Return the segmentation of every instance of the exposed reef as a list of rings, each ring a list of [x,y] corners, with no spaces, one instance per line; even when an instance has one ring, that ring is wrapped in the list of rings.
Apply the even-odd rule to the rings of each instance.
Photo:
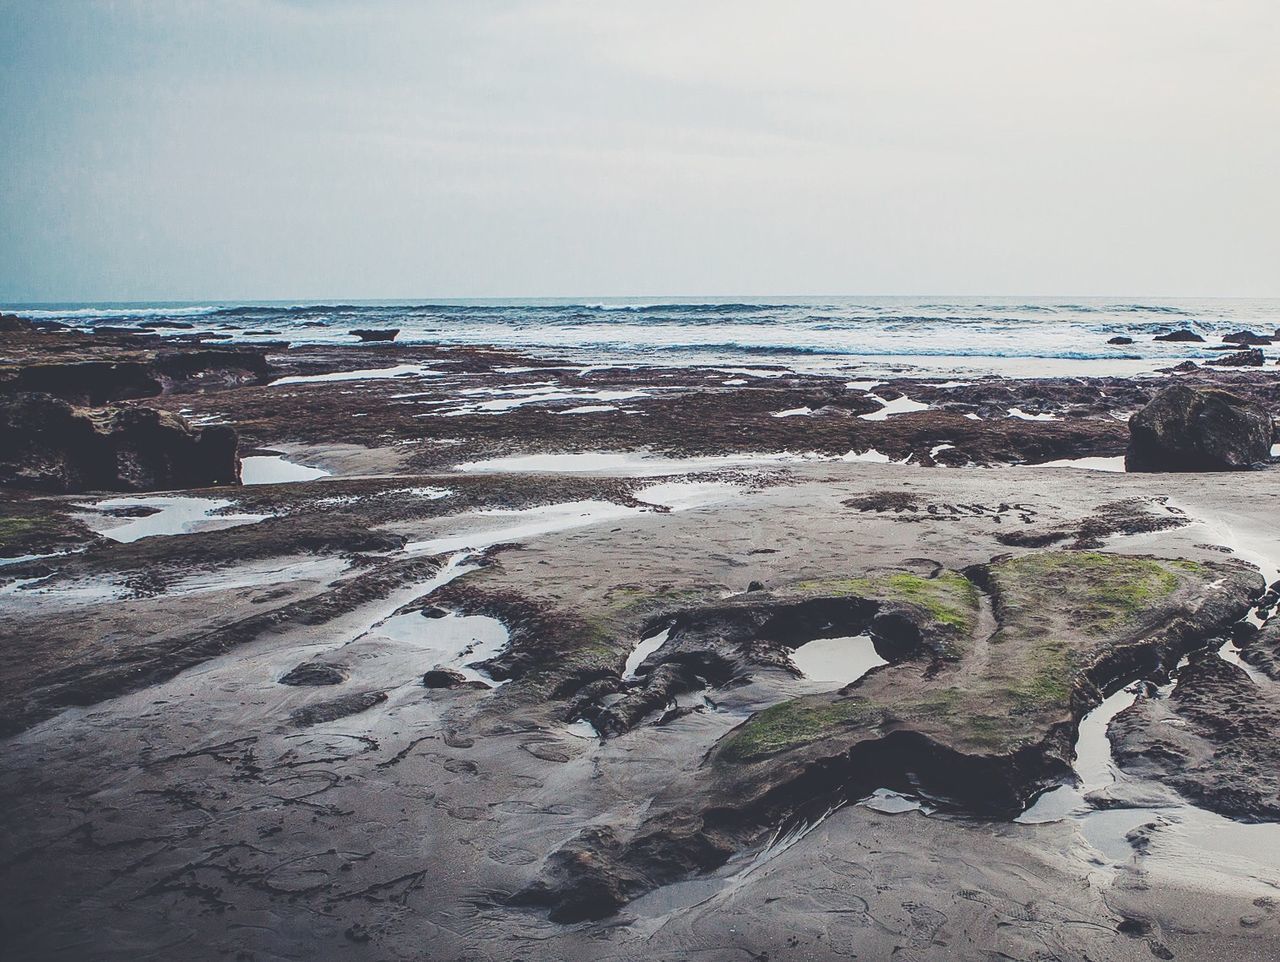
[[[1256,573],[1239,564],[1172,562],[1091,552],[1041,552],[923,578],[893,574],[878,580],[801,583],[796,589],[841,600],[877,638],[876,618],[892,619],[897,637],[914,634],[933,643],[877,645],[891,664],[834,693],[808,695],[759,711],[710,752],[691,802],[686,785],[632,831],[590,829],[551,858],[543,880],[515,896],[516,903],[544,906],[560,922],[602,917],[649,888],[716,867],[779,824],[816,804],[829,807],[882,788],[921,793],[974,813],[1012,815],[1045,787],[1069,774],[1074,730],[1083,714],[1122,681],[1172,668],[1181,656],[1240,618],[1263,588]],[[995,630],[978,631],[981,590],[990,594]],[[875,595],[901,606],[884,611]]]

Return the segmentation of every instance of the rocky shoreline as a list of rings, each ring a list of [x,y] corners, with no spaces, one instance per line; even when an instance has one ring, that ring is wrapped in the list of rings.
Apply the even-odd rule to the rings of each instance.
[[[20,958],[620,958],[1273,958],[1280,949],[1280,848],[1194,853],[1169,825],[1212,817],[1245,831],[1277,831],[1275,601],[1280,549],[1266,533],[1280,508],[1272,419],[1280,415],[1280,377],[1274,369],[1211,365],[1151,377],[852,381],[770,368],[587,367],[493,349],[401,345],[381,335],[353,347],[210,345],[203,336],[71,331],[18,322],[0,332],[0,483],[0,692],[3,931]],[[1138,682],[1145,688],[1110,725],[1116,784],[1075,811],[1032,825],[1016,820],[1046,794],[1079,779],[1081,727],[1104,699]],[[247,483],[261,461],[314,468],[318,480]],[[836,659],[826,676],[801,669],[812,644]],[[104,439],[90,466],[82,432]],[[1114,844],[1108,819],[1134,818]]]

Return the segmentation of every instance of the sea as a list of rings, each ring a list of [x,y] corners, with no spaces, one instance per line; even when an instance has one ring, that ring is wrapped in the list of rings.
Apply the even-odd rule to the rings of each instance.
[[[1136,375],[1188,359],[1211,359],[1223,335],[1242,330],[1274,336],[1280,328],[1280,299],[1214,299],[1192,300],[1100,298],[810,297],[631,298],[424,299],[315,303],[295,301],[16,304],[3,308],[30,318],[59,321],[79,327],[114,326],[147,329],[171,336],[200,330],[227,335],[235,342],[287,341],[296,344],[355,344],[354,328],[400,328],[398,343],[494,346],[577,364],[696,365],[874,376],[940,376],[986,374],[1010,376]],[[1155,341],[1155,334],[1189,328],[1207,339],[1204,344]],[[1106,343],[1117,334],[1134,339],[1128,346]],[[1272,363],[1280,352],[1280,345],[1263,349]]]

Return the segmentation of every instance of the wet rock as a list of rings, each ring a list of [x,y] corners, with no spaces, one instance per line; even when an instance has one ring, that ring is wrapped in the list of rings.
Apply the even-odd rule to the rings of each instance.
[[[1133,498],[1099,505],[1091,516],[1078,521],[1047,527],[1035,526],[999,533],[995,538],[1002,544],[1025,547],[1041,547],[1070,541],[1070,547],[1079,549],[1103,547],[1107,539],[1117,534],[1131,535],[1181,527],[1189,523],[1185,516],[1173,514],[1163,509],[1159,503],[1140,498]]]
[[[1258,630],[1254,632],[1240,643],[1242,659],[1276,681],[1280,681],[1280,617],[1273,616]]]
[[[280,678],[278,683],[293,686],[327,686],[341,684],[349,678],[349,671],[346,667],[325,663],[314,662],[300,664]]]
[[[1265,409],[1224,391],[1213,389],[1198,389],[1180,384],[1167,388],[1129,421],[1131,439],[1126,455],[1126,469],[1130,471],[1214,471],[1241,470],[1268,459],[1274,431],[1270,415]]]
[[[747,585],[747,592],[765,591],[765,586],[761,581],[753,580]]]
[[[387,693],[379,691],[371,691],[345,695],[333,700],[299,708],[292,712],[290,717],[294,725],[301,728],[336,720],[365,711],[387,700]]]
[[[1188,329],[1181,329],[1175,331],[1154,336],[1154,340],[1158,341],[1175,342],[1204,342],[1205,338],[1198,334]]]
[[[0,313],[0,333],[28,333],[34,330],[34,326],[31,321],[12,314]]]
[[[587,829],[551,857],[542,878],[516,896],[517,904],[545,906],[558,922],[599,917],[646,890],[721,865],[735,852],[760,843],[779,827],[821,817],[837,799],[858,798],[877,788],[932,795],[964,810],[1012,815],[1042,788],[1069,775],[1073,733],[1079,720],[1118,679],[1167,667],[1241,616],[1261,587],[1257,573],[1238,563],[1207,563],[1188,566],[1146,558],[1083,552],[1044,552],[995,562],[971,573],[991,595],[997,629],[990,637],[943,600],[954,594],[922,595],[922,580],[887,577],[884,585],[945,622],[954,616],[967,627],[946,655],[925,644],[839,691],[796,697],[758,712],[723,738],[705,757],[696,791],[684,784],[631,831]],[[676,667],[670,659],[656,670]]]
[[[1222,340],[1227,343],[1237,344],[1251,346],[1263,346],[1273,344],[1273,338],[1269,336],[1260,335],[1248,330],[1242,330],[1223,336]]]
[[[490,687],[482,681],[470,680],[462,673],[451,669],[438,668],[426,671],[422,677],[422,686],[429,689],[450,689],[465,688],[486,689]]]
[[[360,338],[361,342],[386,342],[393,341],[401,331],[397,328],[391,329],[353,329],[350,333]]]
[[[628,691],[621,700],[606,708],[591,707],[583,711],[583,717],[590,721],[602,736],[610,737],[624,734],[638,725],[646,716],[672,703],[677,695],[696,690],[705,684],[695,669],[686,664],[664,663],[649,671],[642,680],[639,686]]]
[[[920,503],[920,498],[916,495],[899,491],[881,491],[849,499],[842,502],[845,506],[862,511],[883,512],[892,511],[896,513],[918,510]]]
[[[1195,361],[1188,360],[1180,363],[1168,369],[1170,372],[1185,373],[1197,370],[1199,366]]]
[[[1262,351],[1256,347],[1212,359],[1205,363],[1212,365],[1235,367],[1260,367],[1264,365],[1265,359]]]
[[[97,512],[106,516],[118,518],[139,518],[148,517],[160,513],[161,508],[143,505],[137,505],[128,507],[105,509],[101,509]]]
[[[1280,696],[1269,686],[1259,686],[1240,669],[1214,654],[1207,654],[1183,668],[1169,698],[1142,698],[1115,718],[1108,730],[1116,760],[1124,770],[1163,782],[1201,806],[1227,816],[1248,821],[1280,821]]]
[[[180,415],[139,407],[94,412],[76,409],[64,401],[45,394],[23,393],[0,401],[0,485],[62,493],[94,490],[149,491],[239,483],[238,435],[234,428],[217,425],[195,430]]]
[[[1110,338],[1107,342],[1108,344],[1117,345],[1130,345],[1134,343],[1133,338],[1125,336],[1117,336]]]

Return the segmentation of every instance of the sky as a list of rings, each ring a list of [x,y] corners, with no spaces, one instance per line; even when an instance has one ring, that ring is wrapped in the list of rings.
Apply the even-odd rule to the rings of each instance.
[[[0,302],[43,301],[792,294],[1280,296],[1280,5],[1273,0],[774,0],[0,0]]]

